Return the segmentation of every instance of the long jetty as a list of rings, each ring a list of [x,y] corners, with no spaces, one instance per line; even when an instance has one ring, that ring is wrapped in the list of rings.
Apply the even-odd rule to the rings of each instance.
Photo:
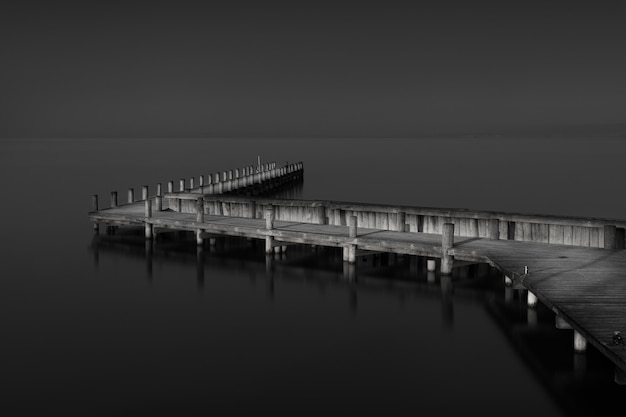
[[[97,195],[93,195],[93,210],[88,214],[97,232],[102,223],[109,227],[132,226],[145,228],[145,239],[154,239],[159,233],[172,230],[193,232],[199,246],[208,239],[212,245],[219,236],[237,236],[264,240],[266,253],[285,251],[289,245],[300,244],[341,248],[346,265],[354,265],[359,254],[374,251],[426,257],[428,271],[438,271],[442,276],[451,274],[455,262],[465,261],[487,263],[501,271],[506,285],[526,293],[527,308],[534,309],[540,301],[555,313],[555,327],[573,330],[573,347],[576,354],[584,354],[589,342],[615,364],[615,382],[626,385],[626,346],[621,334],[626,330],[626,261],[625,240],[626,220],[535,215],[455,209],[429,208],[315,200],[279,199],[254,196],[260,190],[268,190],[302,177],[303,162],[278,167],[273,163],[210,175],[208,180],[181,182],[178,191],[174,191],[173,181],[169,181],[167,193],[163,193],[159,184],[155,195],[150,196],[145,185],[140,202],[129,192],[128,203],[118,204],[116,192],[111,193],[111,206],[104,209],[99,208]]]

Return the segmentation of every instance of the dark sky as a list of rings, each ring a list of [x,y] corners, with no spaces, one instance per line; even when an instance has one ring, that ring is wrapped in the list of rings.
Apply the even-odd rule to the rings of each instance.
[[[70,137],[353,136],[401,136],[578,132],[624,133],[626,129],[626,1],[500,1],[330,2],[205,2],[23,1],[4,2],[0,14],[0,137]]]

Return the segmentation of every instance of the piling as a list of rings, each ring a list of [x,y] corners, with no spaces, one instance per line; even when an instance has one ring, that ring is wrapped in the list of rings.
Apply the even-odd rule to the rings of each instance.
[[[454,240],[454,223],[444,223],[442,233],[442,248],[441,269],[441,273],[447,275],[452,273],[454,258],[449,252],[452,249]]]
[[[537,303],[537,298],[533,292],[529,290],[527,293],[527,305],[529,308],[533,308],[536,307]]]
[[[273,206],[269,205],[266,209],[265,213],[266,225],[266,230],[272,230],[274,227],[274,213]],[[273,251],[273,243],[274,237],[269,235],[265,237],[266,242],[266,246],[265,250],[266,254],[271,254]]]
[[[574,330],[574,351],[578,353],[581,353],[586,351],[587,343],[587,341],[583,335],[578,332],[578,331]]]
[[[134,189],[129,187],[127,195],[127,199],[128,203],[133,203],[134,201]]]
[[[179,182],[179,190],[180,192],[184,192],[185,190],[185,179],[180,179]]]
[[[173,193],[174,183],[174,182],[170,180],[169,182],[168,180],[168,193]]]
[[[112,193],[111,191],[111,207],[117,207],[118,203],[117,195],[117,191],[113,191]]]
[[[97,210],[98,212],[98,196],[99,195],[96,194],[92,195],[92,211],[96,212]],[[94,232],[97,234],[99,231],[99,223],[95,222],[93,224]]]
[[[151,218],[152,214],[151,206],[151,202],[148,198],[145,201],[145,215],[146,219],[145,224],[145,238],[147,239],[151,239],[153,235],[153,228],[152,224],[148,222],[148,219]]]
[[[142,188],[142,200],[147,200],[148,198],[148,191],[149,189],[147,185],[144,185]]]
[[[349,219],[349,237],[352,238],[356,238],[357,236],[357,217],[355,216],[350,216]]]
[[[435,272],[436,270],[436,260],[434,259],[428,259],[427,262],[427,271],[430,272]]]

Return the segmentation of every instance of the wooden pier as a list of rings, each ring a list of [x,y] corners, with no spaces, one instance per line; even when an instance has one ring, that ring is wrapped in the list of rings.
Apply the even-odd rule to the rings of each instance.
[[[173,230],[193,232],[199,246],[207,239],[212,243],[220,236],[238,236],[264,240],[266,253],[286,250],[291,243],[342,248],[344,260],[348,266],[356,261],[357,251],[375,251],[428,257],[428,270],[433,271],[439,264],[439,273],[449,275],[455,262],[466,261],[487,263],[499,269],[511,290],[527,291],[527,306],[531,311],[539,300],[555,313],[555,326],[572,331],[574,351],[583,354],[589,342],[616,365],[615,382],[626,385],[626,345],[620,337],[626,334],[626,253],[623,249],[626,222],[609,219],[589,219],[411,207],[395,207],[356,203],[277,199],[220,194],[247,187],[279,183],[303,174],[302,162],[281,167],[269,164],[263,168],[245,169],[232,175],[224,174],[208,187],[204,181],[195,188],[174,191],[171,186],[166,193],[149,196],[146,188],[139,203],[130,198],[128,203],[119,205],[115,194],[110,208],[100,209],[94,195],[94,209],[88,214],[97,231],[100,223],[110,226],[135,226],[144,228],[146,239],[154,239],[160,232]]]

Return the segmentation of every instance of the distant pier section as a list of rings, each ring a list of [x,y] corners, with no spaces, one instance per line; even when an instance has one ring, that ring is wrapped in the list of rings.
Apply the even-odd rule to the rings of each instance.
[[[237,236],[264,240],[266,254],[286,250],[290,244],[318,245],[342,249],[345,266],[353,272],[358,257],[365,253],[379,252],[426,257],[428,272],[438,271],[441,276],[450,275],[456,261],[487,263],[501,271],[508,289],[527,292],[525,298],[530,313],[540,300],[555,313],[555,324],[558,328],[573,329],[574,351],[583,354],[589,341],[616,365],[615,381],[626,385],[626,349],[622,337],[626,332],[626,265],[625,236],[626,224],[625,220],[520,214],[487,211],[399,206],[318,200],[285,199],[262,197],[266,192],[302,179],[304,166],[299,162],[278,167],[273,163],[218,173],[187,182],[180,180],[178,189],[171,180],[165,193],[157,184],[155,195],[149,195],[147,186],[143,187],[141,200],[137,202],[129,189],[128,202],[119,205],[117,192],[112,192],[110,208],[100,208],[97,195],[93,195],[93,210],[88,214],[97,232],[104,223],[112,233],[117,226],[144,227],[146,239],[154,239],[162,231],[187,231],[193,233],[200,249],[208,239],[211,245],[221,236]]]

